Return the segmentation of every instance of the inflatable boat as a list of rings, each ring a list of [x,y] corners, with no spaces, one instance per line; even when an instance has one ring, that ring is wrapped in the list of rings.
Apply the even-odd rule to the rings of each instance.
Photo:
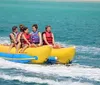
[[[50,62],[61,64],[66,64],[70,63],[73,59],[75,55],[75,46],[70,47],[66,48],[54,49],[49,46],[43,46],[35,48],[31,48],[31,47],[26,49],[23,54],[19,54],[21,53],[17,54],[15,53],[16,49],[14,48],[12,48],[11,53],[12,54],[9,54],[7,53],[9,48],[9,46],[0,45],[0,57],[5,59],[8,60],[15,62],[21,63],[25,63],[38,64],[42,64]],[[21,48],[19,51],[20,53]]]

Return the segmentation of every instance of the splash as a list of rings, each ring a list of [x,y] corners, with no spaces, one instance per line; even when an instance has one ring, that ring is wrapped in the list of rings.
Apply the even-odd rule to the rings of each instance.
[[[3,60],[4,59],[0,59],[1,63],[0,61],[0,68],[7,68],[11,69],[12,68],[26,70],[24,71],[35,73],[41,73],[45,75],[54,75],[64,77],[69,77],[78,79],[83,78],[84,78],[94,81],[99,81],[100,83],[100,68],[96,68],[88,67],[77,65],[68,67],[63,65],[55,65],[51,66],[37,65],[23,64],[15,63]]]
[[[7,80],[17,80],[21,82],[34,83],[34,82],[37,83],[41,84],[45,83],[43,84],[56,85],[94,85],[89,83],[73,82],[71,81],[70,80],[65,82],[66,81],[59,81],[61,82],[47,79],[43,79],[35,77],[26,77],[22,75],[23,76],[13,76],[2,74],[0,74],[0,78]]]
[[[76,48],[77,53],[85,53],[97,55],[100,55],[100,48],[96,47],[88,46],[77,45],[73,45],[67,44],[63,42],[57,42],[57,43],[62,45],[64,47],[75,46]]]
[[[0,44],[9,44],[10,42],[9,37],[0,37]]]
[[[100,68],[96,68],[84,66],[76,65],[68,67],[61,65],[46,66],[42,65],[35,65],[23,64],[15,63],[3,60],[4,59],[0,59],[0,68],[7,68],[11,69],[12,68],[16,69],[20,69],[24,70],[28,72],[37,73],[41,73],[47,75],[55,75],[63,77],[69,77],[78,79],[83,78],[84,78],[94,81],[99,81],[100,83]],[[76,48],[77,52],[82,53],[88,53],[93,54],[94,52],[97,56],[98,55],[100,54],[100,48],[87,46],[76,46]],[[59,43],[63,45],[65,47],[71,46],[73,45],[68,45],[61,42],[62,43],[58,42]],[[4,38],[5,40],[9,41],[7,39],[9,38]],[[2,40],[0,42],[1,43],[2,41],[3,44],[4,40],[3,43]],[[1,39],[2,39],[3,39],[2,37]]]

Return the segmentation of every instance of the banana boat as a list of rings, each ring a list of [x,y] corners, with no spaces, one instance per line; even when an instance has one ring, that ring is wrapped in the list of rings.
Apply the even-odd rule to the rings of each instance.
[[[56,49],[52,49],[51,56],[56,56],[57,58],[57,62],[60,64],[69,64],[73,59],[75,55],[76,50],[75,52],[75,46],[71,47],[65,48]]]
[[[19,55],[15,53],[16,49],[14,48],[12,48],[11,53],[11,55],[7,53],[9,48],[9,46],[0,45],[0,57],[6,59],[10,60],[9,59],[11,60],[9,61],[15,61],[20,62],[18,61],[22,62],[27,60],[28,62],[26,63],[39,64],[43,64],[47,62],[49,58],[50,59],[52,60],[51,57],[55,58],[57,62],[55,63],[62,64],[69,64],[69,61],[70,63],[73,59],[75,55],[75,47],[74,46],[66,48],[54,49],[49,46],[43,46],[35,48],[31,48],[31,47],[26,49],[23,54],[18,53],[20,54]],[[37,58],[33,59],[35,58],[33,57],[38,57],[38,60]],[[18,55],[16,58],[15,55]],[[25,57],[20,57],[20,56],[24,56]],[[21,48],[19,51],[20,53]],[[24,55],[25,53],[26,55],[27,56]],[[2,54],[3,52],[3,56]]]

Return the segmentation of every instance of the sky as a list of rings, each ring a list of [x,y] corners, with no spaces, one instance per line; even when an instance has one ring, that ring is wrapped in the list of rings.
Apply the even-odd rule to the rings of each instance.
[[[95,2],[96,1],[100,1],[100,0],[35,0],[38,1],[53,1],[62,2],[66,2],[69,1],[67,2],[72,1],[90,1]]]

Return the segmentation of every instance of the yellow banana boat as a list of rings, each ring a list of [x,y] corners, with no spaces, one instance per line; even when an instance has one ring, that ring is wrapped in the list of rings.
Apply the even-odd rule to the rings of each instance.
[[[49,46],[40,46],[42,47],[32,48],[27,48],[24,52],[23,54],[26,54],[30,56],[38,56],[38,60],[33,60],[35,59],[31,60],[31,63],[36,64],[41,64],[45,63],[50,56],[53,56],[57,58],[57,63],[63,64],[67,64],[71,61],[73,60],[75,53],[75,47],[73,46],[74,47],[63,48],[57,49],[53,49]],[[9,48],[9,46],[0,45],[0,52],[2,52],[7,53]],[[15,48],[12,48],[11,53],[13,54],[17,54],[15,52]]]
[[[63,64],[69,64],[69,61],[70,63],[73,59],[75,55],[76,50],[75,52],[75,46],[71,47],[65,48],[56,49],[52,49],[51,56],[56,56],[58,61],[58,63]]]
[[[42,47],[34,48],[27,48],[24,52],[23,54],[26,54],[32,56],[38,56],[38,60],[33,60],[30,62],[35,64],[36,63],[37,64],[41,64],[45,62],[47,60],[51,53],[52,48],[49,46],[40,46]],[[0,52],[2,52],[7,53],[9,48],[9,46],[0,45]],[[12,54],[16,54],[15,51],[17,50],[14,48],[12,48],[11,52]],[[19,49],[19,51],[20,51],[20,50]]]

